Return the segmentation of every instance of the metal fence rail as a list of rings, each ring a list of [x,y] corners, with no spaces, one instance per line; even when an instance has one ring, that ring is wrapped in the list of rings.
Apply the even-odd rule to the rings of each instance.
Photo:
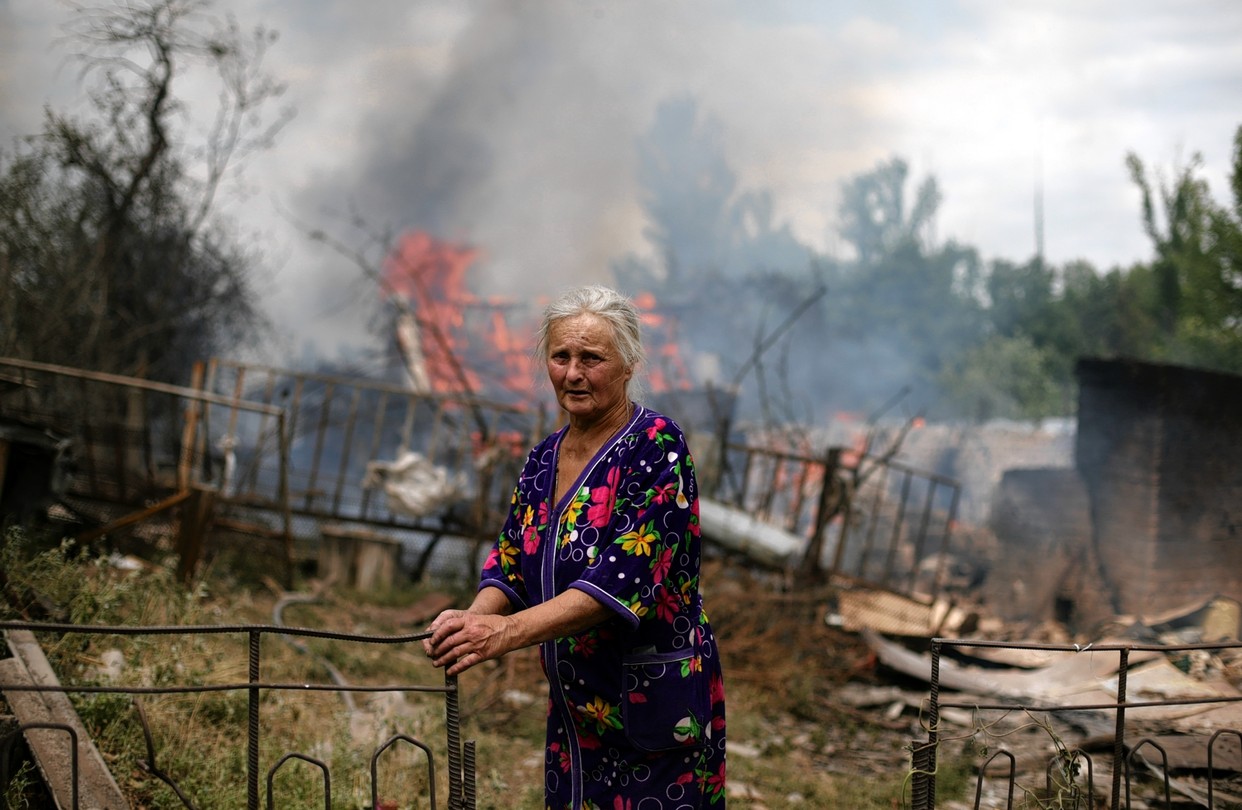
[[[931,642],[931,672],[929,702],[926,714],[927,739],[913,741],[912,754],[911,810],[935,810],[939,748],[946,739],[940,726],[941,710],[956,709],[977,713],[994,712],[1003,716],[1016,712],[1055,717],[1058,713],[1099,711],[1113,714],[1112,750],[1109,759],[1111,784],[1107,797],[1109,809],[1153,806],[1144,801],[1132,805],[1132,790],[1136,776],[1134,766],[1147,748],[1159,755],[1162,765],[1157,772],[1165,807],[1173,808],[1167,752],[1156,740],[1146,736],[1126,748],[1126,733],[1131,719],[1129,713],[1156,707],[1201,706],[1242,702],[1242,697],[1228,696],[1145,700],[1130,698],[1126,683],[1133,667],[1130,658],[1132,652],[1183,653],[1198,651],[1242,650],[1242,642],[1208,642],[1176,645],[1115,643],[1081,645],[1020,643],[959,639],[934,638]],[[941,693],[941,665],[945,650],[974,647],[1059,652],[1069,655],[1117,655],[1116,701],[1112,702],[1082,703],[1026,703],[1016,700],[990,702],[945,700]],[[1063,745],[1059,740],[1043,774],[1043,787],[1049,807],[1095,809],[1095,762],[1088,752]],[[1012,810],[1019,777],[1015,754],[1001,747],[978,766],[973,808],[980,810],[985,782],[994,762],[1001,759],[1008,768],[1002,792],[1006,795],[1004,807]],[[1215,728],[1205,742],[1207,761],[1207,808],[1214,810],[1216,806],[1216,772],[1212,765],[1221,740],[1235,737],[1242,745],[1242,731],[1235,728]]]
[[[243,692],[247,695],[246,766],[247,810],[259,810],[261,781],[266,779],[267,808],[273,807],[273,786],[276,773],[288,763],[303,762],[322,771],[325,809],[331,807],[331,780],[327,764],[303,752],[287,752],[270,765],[265,775],[260,762],[261,697],[266,691],[372,693],[382,692],[423,693],[443,696],[445,711],[445,755],[448,789],[447,810],[472,810],[475,806],[475,742],[462,740],[457,677],[446,677],[443,684],[396,684],[357,686],[334,683],[304,683],[264,681],[261,676],[260,648],[263,637],[317,638],[368,644],[394,645],[418,642],[430,635],[426,632],[398,635],[365,635],[277,625],[125,626],[106,626],[0,621],[0,630],[118,636],[170,636],[184,638],[212,635],[239,635],[247,637],[247,680],[243,682],[149,686],[62,684],[0,683],[3,692],[56,692],[60,693],[150,695]],[[5,790],[11,779],[8,752],[22,734],[39,729],[68,730],[72,756],[73,807],[78,807],[79,773],[77,735],[68,725],[52,723],[19,724],[17,730],[0,741],[0,791]],[[370,756],[371,807],[378,807],[377,769],[381,756],[401,742],[421,750],[426,758],[430,808],[436,808],[436,760],[431,746],[411,735],[398,733],[379,745]],[[184,795],[173,777],[160,769],[142,705],[134,703],[148,750],[147,771],[167,784],[187,808],[194,808],[193,798]],[[4,795],[0,792],[0,810],[4,807]]]
[[[415,392],[404,386],[384,382],[213,359],[208,363],[200,383],[204,389],[226,400],[200,409],[194,438],[200,456],[227,460],[227,471],[219,471],[225,500],[270,508],[277,500],[269,419],[243,410],[245,404],[277,408],[287,416],[290,437],[289,472],[291,508],[297,513],[325,519],[407,528],[440,524],[433,514],[421,518],[397,504],[369,472],[408,454],[417,454],[460,491],[451,519],[467,532],[490,531],[499,524],[507,488],[515,478],[533,434],[542,429],[539,416],[523,409],[464,395],[450,396]]]
[[[828,448],[822,456],[761,445],[729,443],[712,497],[808,539],[802,572],[809,575],[825,570],[901,593],[934,598],[944,589],[961,487],[957,481],[880,456],[862,454],[839,447]]]
[[[444,537],[462,538],[473,546],[461,568],[466,571],[502,521],[508,494],[533,436],[543,430],[544,414],[464,395],[418,394],[399,384],[218,360],[196,364],[189,387],[17,359],[0,360],[0,442],[19,428],[41,444],[63,444],[65,485],[53,493],[72,518],[86,525],[79,539],[91,539],[162,512],[184,516],[202,513],[202,525],[281,541],[287,582],[297,554],[313,550],[325,531],[383,536],[420,553],[419,571]],[[188,579],[203,552],[202,531],[191,528],[180,551]],[[13,464],[10,478],[35,479],[34,469]],[[180,505],[194,492],[207,506]],[[416,493],[419,509],[394,494]]]

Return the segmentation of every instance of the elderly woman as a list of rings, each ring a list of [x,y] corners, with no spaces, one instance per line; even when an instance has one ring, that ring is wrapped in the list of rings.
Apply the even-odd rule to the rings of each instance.
[[[550,688],[544,784],[547,808],[650,810],[725,806],[725,710],[720,660],[699,592],[700,550],[697,482],[685,438],[673,420],[631,401],[628,386],[643,359],[638,313],[629,299],[606,287],[589,286],[568,292],[546,308],[537,346],[568,424],[533,447],[515,487],[508,517],[482,573],[480,588],[468,611],[447,610],[433,621],[424,647],[435,663],[452,675],[516,649],[538,644]]]

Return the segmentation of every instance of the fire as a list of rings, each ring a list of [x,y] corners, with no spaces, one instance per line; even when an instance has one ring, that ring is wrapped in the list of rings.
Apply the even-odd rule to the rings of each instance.
[[[506,317],[508,303],[495,297],[484,301],[471,291],[466,276],[481,252],[472,246],[441,240],[421,231],[404,233],[383,266],[384,293],[403,309],[397,332],[415,388],[441,394],[459,393],[522,396],[530,387],[532,372],[529,350],[532,329],[515,328]]]
[[[538,300],[520,305],[495,297],[483,299],[471,290],[467,278],[481,252],[473,246],[438,239],[423,231],[412,231],[402,235],[383,266],[382,282],[385,295],[401,308],[396,331],[415,390],[441,394],[478,394],[527,405],[537,373],[530,351],[533,344]],[[677,341],[676,320],[660,308],[653,293],[642,291],[633,298],[648,337],[650,363],[647,372],[652,392],[690,389],[692,384]]]
[[[647,371],[651,390],[657,393],[673,390],[689,390],[692,385],[676,339],[676,322],[660,311],[655,296],[650,292],[639,292],[632,299],[640,314],[640,319],[648,334],[648,341],[651,346],[649,367]]]
[[[478,256],[478,251],[471,247],[438,240],[424,232],[415,231],[404,234],[384,264],[383,277],[385,292],[403,305],[404,313],[412,316],[417,327],[415,335],[407,332],[403,347],[416,387],[426,386],[435,393],[466,392],[478,392],[478,377],[460,361],[468,347],[463,330],[465,308],[474,298],[465,285],[465,274]]]

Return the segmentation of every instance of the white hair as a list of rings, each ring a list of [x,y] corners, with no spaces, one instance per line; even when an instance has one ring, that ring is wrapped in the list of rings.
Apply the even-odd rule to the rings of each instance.
[[[600,318],[609,325],[613,342],[624,364],[633,374],[626,392],[636,400],[645,388],[640,370],[645,367],[646,356],[642,341],[640,316],[636,307],[629,298],[609,287],[602,285],[587,285],[567,291],[545,307],[538,332],[534,355],[539,362],[547,362],[551,327],[555,322],[585,314],[590,314]]]

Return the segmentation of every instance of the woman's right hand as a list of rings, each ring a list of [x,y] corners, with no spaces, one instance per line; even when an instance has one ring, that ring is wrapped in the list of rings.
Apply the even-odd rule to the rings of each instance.
[[[431,635],[422,641],[424,649],[436,667],[446,667],[446,675],[456,675],[484,661],[498,658],[513,649],[512,640],[513,617],[504,615],[475,613],[461,610],[445,610],[427,627]]]

